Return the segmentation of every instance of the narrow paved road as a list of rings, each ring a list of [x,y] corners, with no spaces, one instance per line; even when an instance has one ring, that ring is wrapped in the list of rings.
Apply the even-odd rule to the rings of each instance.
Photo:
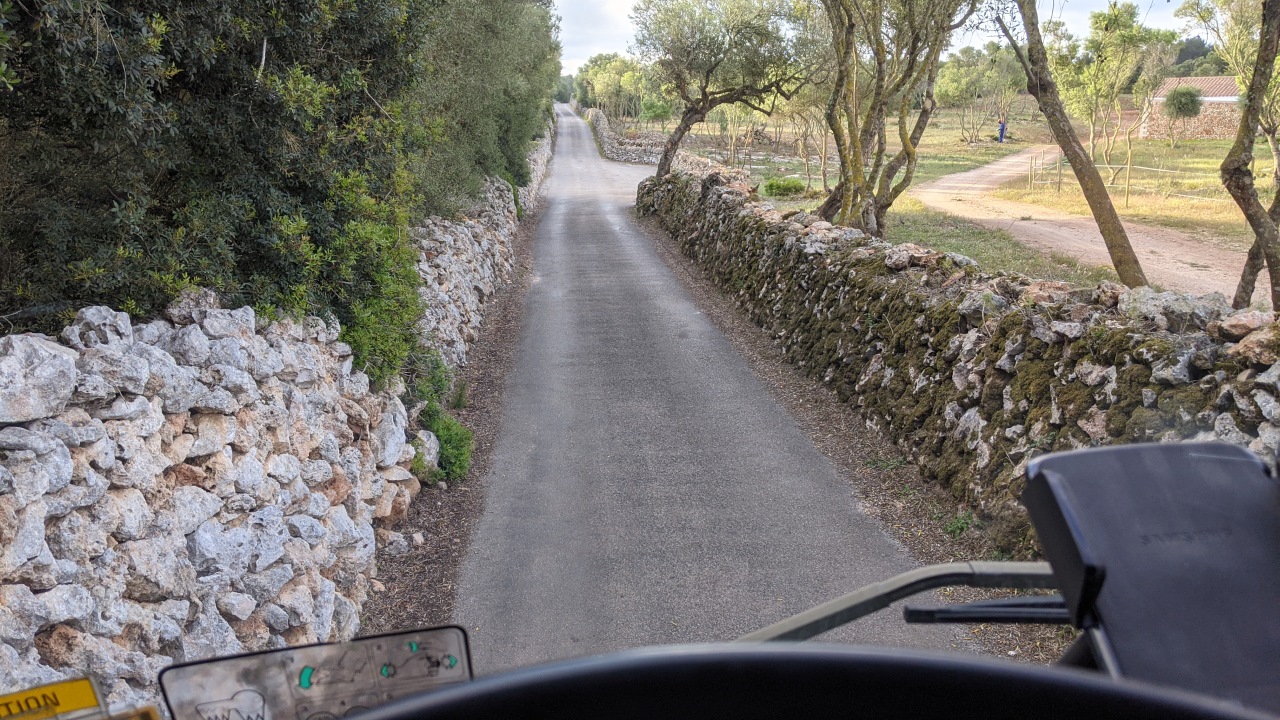
[[[455,620],[469,629],[477,668],[483,673],[545,661],[653,644],[727,640],[913,565],[895,541],[859,511],[850,487],[773,398],[726,339],[697,308],[633,222],[634,189],[650,169],[602,160],[586,124],[560,105],[559,141],[534,250],[534,280],[528,293],[522,335],[504,397],[501,428],[486,485],[487,503],[462,570]],[[908,626],[888,611],[827,637],[861,642],[943,648],[956,646],[959,630]]]
[[[997,198],[989,194],[1005,182],[1027,175],[1029,157],[1039,154],[1050,160],[1060,154],[1055,145],[1032,147],[970,171],[942,177],[912,191],[928,207],[976,222],[984,226],[1008,231],[1017,241],[1042,252],[1063,254],[1087,265],[1110,266],[1111,262],[1094,219],[1036,205]],[[1124,225],[1149,281],[1166,289],[1200,294],[1217,291],[1232,298],[1246,255],[1245,251],[1205,238],[1195,237],[1173,229],[1125,221]],[[1264,272],[1254,298],[1266,298],[1270,292]],[[1063,183],[1076,183],[1069,170],[1064,172]]]

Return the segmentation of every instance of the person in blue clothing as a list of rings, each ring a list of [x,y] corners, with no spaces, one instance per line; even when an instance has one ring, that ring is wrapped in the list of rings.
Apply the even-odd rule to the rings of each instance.
[[[1003,143],[1005,139],[1007,125],[1005,117],[1001,116],[999,119],[999,131],[998,142]]]

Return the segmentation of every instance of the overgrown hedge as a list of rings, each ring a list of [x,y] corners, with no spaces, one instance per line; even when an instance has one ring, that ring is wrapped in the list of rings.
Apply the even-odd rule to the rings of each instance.
[[[57,330],[75,307],[102,303],[145,317],[161,309],[186,286],[217,289],[228,305],[253,304],[264,314],[333,313],[341,322],[347,340],[376,381],[396,373],[414,344],[413,325],[420,311],[414,251],[405,232],[411,220],[455,208],[491,174],[527,181],[525,156],[542,123],[558,74],[557,29],[547,0],[299,0],[281,3],[223,3],[206,0],[56,0],[7,6],[4,60],[17,85],[0,93],[0,311],[17,329]]]

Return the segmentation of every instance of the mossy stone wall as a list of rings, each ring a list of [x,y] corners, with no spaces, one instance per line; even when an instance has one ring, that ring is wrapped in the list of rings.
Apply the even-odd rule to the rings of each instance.
[[[911,245],[891,246],[803,214],[785,217],[767,205],[752,203],[748,187],[716,173],[703,176],[676,173],[640,184],[636,206],[641,215],[654,215],[679,242],[685,254],[758,324],[771,332],[788,359],[858,408],[868,427],[894,440],[922,471],[980,514],[1005,550],[1021,554],[1032,550],[1029,526],[1019,501],[1026,465],[1036,454],[1112,443],[1219,439],[1249,447],[1273,464],[1280,439],[1280,366],[1271,369],[1279,345],[1268,315],[1232,316],[1221,296],[1193,297],[1103,283],[1094,288],[1076,288],[1007,273],[985,274],[971,259]],[[1237,343],[1225,339],[1223,327],[1250,331]]]

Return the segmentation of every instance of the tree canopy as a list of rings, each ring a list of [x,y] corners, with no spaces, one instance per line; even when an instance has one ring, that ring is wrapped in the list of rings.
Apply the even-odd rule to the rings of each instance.
[[[803,32],[802,15],[808,4],[781,0],[639,0],[630,15],[637,28],[633,51],[642,62],[650,63],[661,81],[684,105],[682,117],[668,142],[658,168],[659,176],[667,172],[681,139],[695,123],[702,122],[714,107],[739,102],[761,112],[772,112],[771,100],[788,97],[803,83],[807,70],[805,60],[807,35]]]
[[[1008,115],[1019,90],[1024,81],[1021,68],[1012,50],[992,41],[983,48],[965,47],[958,50],[947,59],[939,71],[935,94],[940,107],[957,109],[963,138],[968,142],[977,142],[985,125]]]
[[[819,212],[825,217],[856,226],[874,236],[882,235],[888,209],[912,182],[917,160],[916,150],[936,108],[935,91],[942,52],[948,47],[953,32],[964,24],[976,9],[977,0],[822,0],[829,25],[836,70],[827,117],[840,158],[841,180]],[[900,147],[895,151],[888,151],[891,141]]]

